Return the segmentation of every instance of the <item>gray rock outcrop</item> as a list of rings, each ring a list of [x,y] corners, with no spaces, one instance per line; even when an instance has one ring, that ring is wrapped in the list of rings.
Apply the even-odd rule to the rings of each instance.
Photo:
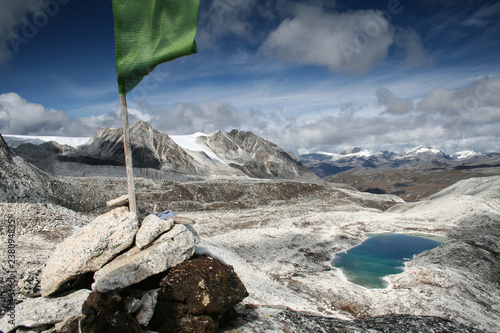
[[[23,302],[15,307],[15,322],[10,322],[8,313],[1,321],[3,332],[10,332],[19,326],[21,329],[32,328],[39,332],[55,325],[75,328],[81,318],[81,325],[112,328],[118,333],[127,327],[136,327],[138,332],[142,332],[154,314],[158,296],[159,281],[152,288],[132,287],[133,294],[121,293],[122,289],[159,273],[165,272],[171,267],[191,258],[199,241],[199,235],[190,224],[175,224],[173,217],[165,221],[152,214],[145,220],[138,240],[144,245],[142,249],[133,244],[139,228],[136,214],[130,213],[126,207],[119,207],[101,215],[59,244],[47,261],[41,275],[41,296]],[[93,293],[84,286],[90,286],[90,275],[85,273],[94,273],[95,282],[91,287],[99,292]],[[102,307],[110,312],[95,321],[96,312]],[[125,326],[112,324],[114,319],[125,320]],[[53,298],[54,293],[61,293],[68,289],[72,290],[59,297]],[[182,218],[179,222],[194,223],[192,219]],[[85,311],[83,315],[80,310],[85,301]],[[50,316],[44,313],[52,310]],[[62,310],[53,310],[55,306]],[[38,296],[32,292],[30,296]]]
[[[64,284],[79,275],[89,272],[96,271],[108,262],[119,253],[127,248],[133,243],[138,227],[138,222],[134,213],[130,213],[126,207],[120,207],[98,217],[89,224],[79,230],[58,246],[52,255],[48,260],[46,265],[42,272],[41,283],[41,293],[43,297],[48,296],[54,293]]]
[[[5,333],[11,332],[16,328],[20,326],[27,327],[33,327],[57,323],[72,315],[77,315],[81,313],[81,309],[83,302],[87,299],[91,292],[90,290],[82,289],[67,295],[55,298],[37,298],[29,299],[15,306],[15,320],[13,325],[8,314],[0,320],[0,330]]]
[[[199,241],[199,235],[192,227],[180,224],[176,224],[172,229],[162,235],[148,247],[142,250],[138,247],[134,247],[107,264],[97,271],[94,275],[94,282],[91,289],[101,293],[126,287],[143,280],[150,276],[166,271],[167,269],[188,259],[194,254],[196,246]]]

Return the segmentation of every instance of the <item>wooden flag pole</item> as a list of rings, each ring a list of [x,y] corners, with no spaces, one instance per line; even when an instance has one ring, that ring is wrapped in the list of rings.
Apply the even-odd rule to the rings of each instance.
[[[129,208],[130,212],[137,213],[136,199],[134,183],[133,169],[132,158],[132,154],[130,146],[129,136],[128,115],[127,104],[126,99],[126,95],[120,95],[119,96],[120,100],[123,131],[125,160],[127,178],[128,190],[129,204]]]

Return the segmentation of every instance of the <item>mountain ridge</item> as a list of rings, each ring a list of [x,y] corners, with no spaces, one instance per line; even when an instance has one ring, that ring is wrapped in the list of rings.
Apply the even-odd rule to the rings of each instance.
[[[169,136],[154,129],[147,122],[139,121],[130,128],[130,140],[134,166],[139,176],[154,174],[159,178],[165,179],[182,178],[245,177],[265,179],[290,179],[302,181],[318,182],[319,178],[311,171],[276,145],[250,132],[234,130],[226,133],[218,131],[208,135],[202,134],[192,135],[189,143],[179,144]],[[16,149],[22,157],[44,170],[50,173],[68,176],[85,176],[90,172],[94,175],[124,175],[124,155],[122,129],[101,128],[85,144],[75,147],[50,143],[35,145],[27,143],[20,144]],[[189,136],[183,136],[184,140]]]
[[[351,169],[363,167],[376,169],[383,167],[391,168],[410,167],[417,167],[430,169],[442,167],[459,167],[470,164],[479,163],[488,163],[500,160],[500,153],[478,153],[470,150],[447,154],[438,149],[422,145],[399,153],[387,151],[374,152],[358,147],[338,153],[331,153],[319,152],[299,155],[298,159],[321,178],[326,178]]]

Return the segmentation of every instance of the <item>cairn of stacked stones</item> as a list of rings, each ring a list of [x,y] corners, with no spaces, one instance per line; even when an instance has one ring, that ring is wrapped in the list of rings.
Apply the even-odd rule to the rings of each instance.
[[[14,320],[6,316],[0,320],[0,331],[5,332],[26,332],[29,327],[35,332],[164,332],[195,331],[214,332],[223,324],[232,318],[235,305],[249,295],[231,266],[213,258],[194,255],[200,238],[195,228],[195,221],[189,218],[172,216],[163,219],[151,213],[140,222],[135,213],[131,213],[126,206],[129,200],[125,196],[106,203],[112,209],[78,230],[58,246],[49,258],[41,273],[41,296],[28,299],[16,306]]]

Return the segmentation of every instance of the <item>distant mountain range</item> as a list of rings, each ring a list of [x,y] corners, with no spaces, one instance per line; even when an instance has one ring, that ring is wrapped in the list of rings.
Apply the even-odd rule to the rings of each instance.
[[[448,155],[437,149],[424,146],[420,146],[401,153],[397,153],[385,151],[376,153],[357,147],[337,154],[321,152],[311,154],[299,155],[298,159],[320,177],[329,182],[348,184],[362,191],[382,194],[386,193],[395,194],[406,200],[414,200],[428,196],[454,183],[459,180],[473,177],[488,176],[500,174],[500,153],[479,153],[471,151],[463,151]]]
[[[155,130],[146,122],[141,121],[130,127],[130,133],[135,177],[176,181],[218,179],[250,178],[259,179],[284,179],[318,183],[323,178],[326,182],[347,184],[359,190],[379,194],[395,194],[406,200],[416,200],[434,193],[462,179],[500,174],[500,153],[479,153],[471,151],[464,151],[449,155],[437,149],[421,146],[399,153],[386,151],[374,152],[358,147],[338,153],[317,152],[296,157],[251,132],[234,130],[229,132],[217,131],[211,134],[197,133],[190,135],[168,135]],[[49,174],[76,177],[102,176],[109,177],[125,177],[122,129],[102,128],[90,138],[4,136],[12,151],[25,160]]]
[[[500,153],[491,153],[485,154],[472,151],[463,151],[448,155],[438,149],[424,146],[420,146],[401,153],[397,153],[386,151],[376,153],[357,147],[338,153],[317,152],[317,153],[299,155],[298,159],[320,177],[325,178],[351,169],[363,167],[376,169],[381,167],[394,168],[416,166],[427,168],[438,168],[446,166],[451,167],[464,167],[468,165],[480,163],[488,163],[494,161],[498,161],[500,157]]]
[[[219,131],[208,135],[201,133],[185,136],[170,136],[153,129],[148,123],[141,121],[134,124],[130,129],[131,146],[135,175],[139,177],[175,180],[192,180],[214,178],[246,177],[266,179],[289,179],[312,182],[318,182],[319,178],[310,170],[293,157],[274,144],[250,132],[234,130],[226,133]],[[5,136],[6,140],[19,156],[43,170],[52,174],[70,176],[125,176],[122,129],[102,128],[85,143],[75,147],[52,141],[44,142],[37,138],[25,138]],[[65,140],[74,144],[82,142]]]

